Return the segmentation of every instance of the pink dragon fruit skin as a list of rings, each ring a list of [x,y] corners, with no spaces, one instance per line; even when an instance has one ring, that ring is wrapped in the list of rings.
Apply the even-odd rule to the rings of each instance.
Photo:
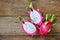
[[[37,25],[41,25],[43,17],[41,12],[37,9],[33,7],[31,9],[33,10],[29,10],[28,13],[28,14],[32,21],[31,14],[30,16],[31,12],[36,11],[37,13],[35,14],[38,14],[40,18],[39,19],[39,22],[38,23],[34,23],[33,21],[33,23]],[[34,19],[37,19],[38,20],[37,18]],[[34,16],[34,15],[33,14],[33,16]]]
[[[39,29],[39,33],[41,38],[43,38],[47,36],[51,30],[52,26],[52,22],[48,22],[47,24],[43,23],[41,25]]]

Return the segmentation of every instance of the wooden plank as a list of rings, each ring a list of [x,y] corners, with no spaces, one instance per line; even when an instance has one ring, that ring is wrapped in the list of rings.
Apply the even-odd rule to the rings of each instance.
[[[41,0],[37,1],[34,1],[34,6],[36,7],[37,5],[38,10],[39,8],[41,12],[51,14],[49,13],[54,13],[58,16],[60,16],[59,14],[60,12],[60,3],[59,5],[60,0]]]
[[[5,16],[5,15],[9,16],[7,15],[13,16],[26,15],[27,15],[26,11],[27,13],[26,8],[28,6],[29,2],[28,0],[0,0],[0,16]],[[60,0],[38,0],[40,1],[36,0],[34,2],[33,0],[34,7],[39,8],[41,12],[46,13],[50,13],[48,14],[53,13],[54,13],[58,16],[60,16],[59,14],[60,12]]]
[[[0,0],[0,15],[16,15],[14,16],[19,15],[23,15],[27,12],[25,11],[26,9],[27,4],[28,6],[28,1],[24,0]]]
[[[0,17],[0,35],[26,35],[23,31],[21,27],[20,26],[18,18],[17,20],[15,19],[18,17]],[[51,35],[60,35],[60,17],[57,17],[57,23],[55,27],[54,28],[53,33],[52,31]],[[28,18],[26,17],[25,17],[26,19]],[[17,22],[19,23],[14,23]]]
[[[51,37],[41,38],[38,36],[30,37],[32,36],[20,36],[16,35],[12,36],[13,35],[8,36],[6,35],[2,35],[4,36],[0,36],[0,40],[60,40],[60,37],[59,36]]]
[[[0,36],[0,40],[44,40],[44,38],[41,38],[37,36],[33,37],[29,36],[15,36],[17,35],[13,36],[9,35],[11,36],[6,36],[2,35],[4,36]]]

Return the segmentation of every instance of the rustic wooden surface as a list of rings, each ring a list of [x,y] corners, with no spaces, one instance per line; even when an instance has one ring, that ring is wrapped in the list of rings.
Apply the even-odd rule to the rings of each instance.
[[[26,16],[27,14],[26,6],[27,7],[29,3],[29,0],[0,0],[0,40],[60,40],[60,13],[59,15],[60,11],[60,0],[33,0],[34,7],[39,8],[42,13],[47,13],[52,14],[50,13],[55,13],[57,17],[57,23],[53,30],[54,31],[50,33],[48,37],[42,39],[37,35],[34,37],[26,36],[26,35],[21,28],[19,24],[19,20],[18,18],[17,20],[17,16],[22,16],[26,18],[29,16]],[[17,21],[18,23],[16,23]]]

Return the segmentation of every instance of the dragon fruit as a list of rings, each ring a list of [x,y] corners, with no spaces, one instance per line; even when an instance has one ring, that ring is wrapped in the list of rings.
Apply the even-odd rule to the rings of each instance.
[[[52,15],[51,19],[49,21],[43,22],[40,26],[39,31],[40,37],[44,38],[45,37],[47,36],[52,29],[53,22],[55,18],[55,15]]]
[[[35,25],[31,22],[30,22],[27,20],[25,20],[24,23],[20,22],[20,24],[23,30],[27,35],[31,35],[32,36],[36,35],[37,30],[36,29]]]
[[[32,7],[30,11],[28,12],[30,17],[34,24],[36,24],[41,25],[43,17],[41,12],[40,12],[36,9]]]
[[[39,29],[39,31],[40,37],[44,37],[48,35],[48,33],[51,31],[52,23],[50,22],[46,23],[42,23]]]
[[[43,17],[41,11],[40,13],[39,9],[37,9],[32,6],[32,2],[30,2],[28,14],[31,20],[32,20],[34,24],[36,24],[40,25],[42,22]]]

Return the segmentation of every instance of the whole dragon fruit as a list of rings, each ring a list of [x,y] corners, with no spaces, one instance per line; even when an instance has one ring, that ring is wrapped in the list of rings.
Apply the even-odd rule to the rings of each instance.
[[[43,22],[40,26],[39,31],[40,37],[44,38],[45,37],[47,36],[52,29],[53,22],[55,18],[55,15],[52,15],[51,19],[49,21]]]

